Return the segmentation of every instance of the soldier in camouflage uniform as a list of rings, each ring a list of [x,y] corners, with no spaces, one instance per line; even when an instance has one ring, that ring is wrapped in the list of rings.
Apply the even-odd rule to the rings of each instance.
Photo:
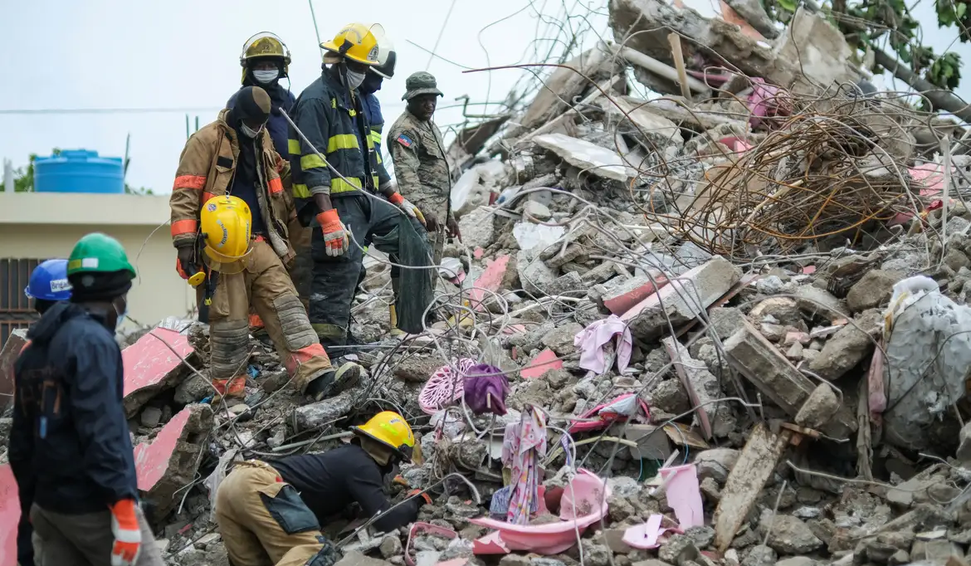
[[[435,264],[440,265],[447,230],[450,236],[460,238],[458,226],[450,208],[451,179],[444,144],[438,128],[432,120],[437,104],[437,98],[443,94],[437,88],[437,82],[434,76],[426,72],[417,72],[406,78],[406,92],[402,99],[407,101],[407,109],[395,122],[389,132],[389,146],[399,191],[423,212],[433,251]]]

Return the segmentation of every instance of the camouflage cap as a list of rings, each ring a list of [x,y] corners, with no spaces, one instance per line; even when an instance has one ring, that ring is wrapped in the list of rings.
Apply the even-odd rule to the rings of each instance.
[[[434,94],[440,96],[444,95],[437,87],[437,81],[433,75],[427,72],[417,72],[406,78],[406,92],[401,99],[406,101],[423,94]]]

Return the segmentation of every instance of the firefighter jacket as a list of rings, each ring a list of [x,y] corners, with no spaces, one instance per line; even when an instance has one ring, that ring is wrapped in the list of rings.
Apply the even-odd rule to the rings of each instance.
[[[334,197],[354,193],[363,187],[373,190],[390,181],[390,177],[382,164],[378,162],[366,116],[363,111],[359,96],[351,94],[340,80],[336,65],[324,69],[320,77],[302,92],[293,108],[292,117],[297,126],[308,140],[347,181],[335,175],[328,169],[326,163],[291,127],[289,143],[290,162],[293,179],[293,194],[296,199],[311,199],[313,194],[328,194]]]
[[[123,363],[121,353],[112,333],[104,326],[104,318],[72,303],[60,302],[51,307],[28,331],[29,345],[15,362],[15,394],[13,420],[9,445],[9,461],[18,486],[23,511],[28,512],[32,502],[54,513],[72,514],[99,513],[119,500],[138,497],[133,451],[123,405]]]
[[[228,121],[232,111],[227,109],[220,112],[218,120],[204,127],[190,137],[181,155],[170,200],[171,216],[171,233],[176,247],[195,243],[202,205],[210,198],[231,193],[240,150],[236,132]],[[286,263],[295,255],[289,241],[287,225],[296,215],[291,195],[284,188],[289,185],[290,165],[274,149],[272,139],[265,131],[261,133],[262,151],[255,174],[261,178],[259,185],[265,189],[257,193],[261,213],[267,232],[266,236],[277,255]]]

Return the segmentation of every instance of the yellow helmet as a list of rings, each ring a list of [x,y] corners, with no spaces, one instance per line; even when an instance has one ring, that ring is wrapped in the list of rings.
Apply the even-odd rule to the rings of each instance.
[[[351,427],[352,431],[357,434],[368,437],[389,447],[397,454],[407,461],[411,461],[413,451],[415,444],[415,439],[411,428],[401,415],[392,411],[384,411],[377,414],[361,426]]]
[[[291,61],[290,51],[284,42],[276,35],[270,32],[263,31],[256,34],[251,37],[244,43],[240,57],[240,63],[243,68],[243,77],[244,81],[248,65],[251,60],[262,58],[278,58],[283,61],[282,76],[288,76],[288,66]]]
[[[236,196],[224,195],[211,198],[203,205],[201,213],[201,228],[205,242],[205,251],[210,267],[216,271],[231,271],[232,265],[242,270],[242,261],[250,252],[251,228],[251,212],[246,202]]]
[[[342,56],[362,64],[373,66],[379,64],[379,48],[377,38],[368,25],[357,23],[351,23],[343,27],[332,40],[323,43],[319,46],[333,54]]]

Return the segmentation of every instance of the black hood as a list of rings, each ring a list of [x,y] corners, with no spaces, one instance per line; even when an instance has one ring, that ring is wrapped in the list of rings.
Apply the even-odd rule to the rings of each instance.
[[[56,303],[41,317],[39,321],[32,325],[28,331],[27,336],[31,341],[39,343],[46,343],[51,341],[59,329],[65,324],[72,319],[80,317],[91,316],[82,306],[65,301]],[[97,317],[99,324],[103,324],[103,320]]]
[[[268,85],[260,83],[252,77],[251,71],[247,71],[246,77],[243,82],[243,86],[255,86],[264,89],[270,96],[274,112],[276,114],[276,110],[281,107],[285,108],[289,105],[290,93],[289,88],[285,88],[279,84],[283,76],[280,77],[272,83]]]

